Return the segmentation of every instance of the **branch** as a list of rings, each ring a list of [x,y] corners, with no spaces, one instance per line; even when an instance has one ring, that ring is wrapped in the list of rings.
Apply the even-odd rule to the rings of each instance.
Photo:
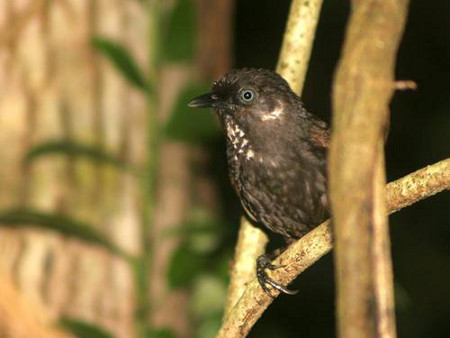
[[[286,29],[276,71],[289,83],[292,89],[297,95],[301,95],[311,54],[316,29],[323,0],[294,0],[292,2]]]
[[[401,209],[428,197],[432,196],[442,191],[450,189],[450,158],[419,170],[387,185],[387,206],[390,214]],[[277,265],[285,266],[273,272],[273,277],[276,282],[284,285],[288,284],[332,249],[332,233],[331,224],[329,219],[296,242],[273,262]],[[245,337],[262,314],[275,298],[271,298],[265,294],[256,279],[249,283],[244,293],[223,324],[217,336],[219,338],[233,337],[234,338]]]
[[[237,302],[244,292],[249,281],[252,281],[255,277],[255,272],[256,266],[255,264],[256,258],[263,254],[268,240],[267,236],[259,229],[251,225],[243,216],[239,233],[235,251],[235,260],[233,264],[233,268],[230,273],[230,283],[227,294],[224,319],[226,319]]]
[[[287,80],[293,90],[299,95],[301,94],[311,53],[316,28],[323,0],[293,0],[291,6],[286,31],[283,39],[283,43],[277,67],[277,72]],[[231,272],[231,277],[227,295],[224,321],[241,296],[247,284],[255,278],[256,265],[255,265],[257,257],[263,253],[268,240],[263,231],[254,227],[243,217],[240,228],[239,236],[234,258],[234,265]],[[252,243],[248,246],[246,243]]]
[[[329,180],[328,191],[333,221],[336,246],[335,255],[335,267],[337,295],[337,316],[338,336],[348,338],[371,337],[395,337],[395,313],[393,295],[393,282],[388,225],[384,188],[385,180],[383,137],[389,116],[389,103],[394,92],[394,77],[395,59],[406,19],[408,0],[375,1],[371,0],[353,0],[351,13],[341,59],[338,66],[333,87],[333,119],[329,160]]]

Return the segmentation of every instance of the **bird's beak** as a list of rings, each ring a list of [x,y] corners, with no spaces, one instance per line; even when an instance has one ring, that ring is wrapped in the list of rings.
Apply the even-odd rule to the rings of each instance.
[[[217,100],[215,96],[211,93],[207,93],[207,94],[202,95],[195,98],[191,100],[188,104],[189,107],[196,108],[204,108],[213,107]]]

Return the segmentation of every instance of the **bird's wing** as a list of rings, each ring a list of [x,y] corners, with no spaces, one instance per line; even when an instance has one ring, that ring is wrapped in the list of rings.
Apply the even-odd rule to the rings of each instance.
[[[316,122],[312,124],[309,131],[310,135],[310,139],[312,143],[316,146],[323,148],[328,148],[330,143],[331,134],[330,130],[325,122],[319,120],[317,121],[313,121]]]

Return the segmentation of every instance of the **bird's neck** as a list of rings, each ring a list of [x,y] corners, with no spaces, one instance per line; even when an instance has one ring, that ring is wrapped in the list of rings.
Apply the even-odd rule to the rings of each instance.
[[[252,146],[250,142],[247,128],[236,123],[231,117],[226,116],[222,119],[222,123],[225,131],[228,147],[233,154],[240,155],[245,154],[249,151],[253,151]]]
[[[262,163],[267,160],[272,161],[285,151],[289,150],[296,142],[290,142],[287,136],[292,135],[291,131],[287,134],[279,133],[274,134],[274,130],[268,125],[270,122],[275,123],[277,121],[271,121],[260,123],[239,123],[229,116],[224,116],[221,120],[227,141],[227,152],[229,161],[245,161],[243,162],[256,161]]]

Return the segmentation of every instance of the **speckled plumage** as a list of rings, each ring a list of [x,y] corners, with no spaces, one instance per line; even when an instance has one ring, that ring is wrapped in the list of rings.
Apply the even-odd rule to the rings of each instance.
[[[213,84],[211,93],[192,101],[191,106],[211,106],[219,117],[227,139],[227,154],[230,178],[235,189],[248,216],[268,229],[283,236],[287,242],[297,239],[322,222],[329,216],[326,189],[327,184],[326,171],[326,161],[329,136],[328,125],[307,111],[299,97],[292,92],[287,82],[274,72],[260,69],[244,69],[229,72]],[[247,91],[253,94],[252,100],[246,101],[242,94]]]
[[[299,97],[292,92],[285,80],[272,71],[248,69],[229,72],[213,85],[212,93],[228,102],[216,110],[227,136],[227,153],[230,177],[245,209],[251,218],[273,231],[282,235],[287,239],[299,238],[328,217],[326,191],[326,148],[313,139],[321,130],[323,137],[328,137],[328,129],[325,123],[306,111]],[[250,105],[240,104],[237,93],[244,88],[250,88],[255,91],[257,96]]]

